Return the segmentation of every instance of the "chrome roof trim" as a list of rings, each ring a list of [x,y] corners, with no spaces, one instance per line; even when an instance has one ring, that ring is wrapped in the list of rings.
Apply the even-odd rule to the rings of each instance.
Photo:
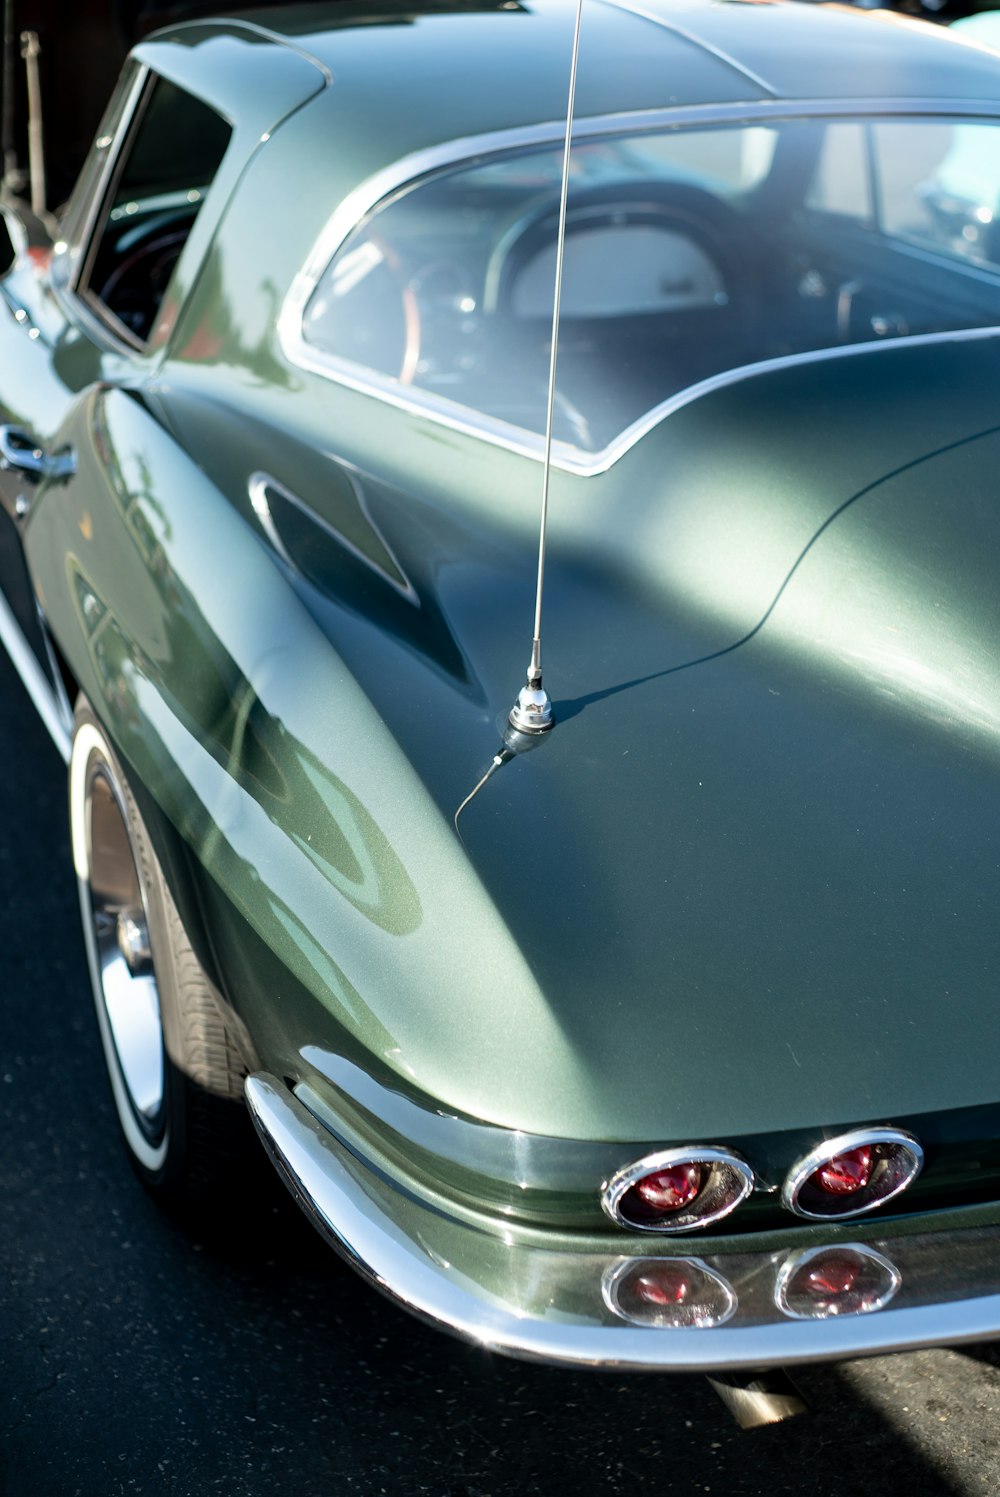
[[[603,1298],[602,1285],[623,1261],[623,1238],[589,1234],[523,1233],[483,1218],[475,1223],[448,1216],[446,1205],[420,1202],[342,1147],[272,1074],[248,1076],[245,1093],[251,1116],[271,1161],[315,1228],[366,1280],[418,1317],[477,1345],[523,1359],[567,1366],[701,1371],[795,1364],[983,1340],[1000,1333],[1000,1226],[980,1212],[981,1225],[957,1225],[947,1212],[934,1214],[905,1231],[863,1246],[891,1259],[901,1284],[892,1304],[874,1313],[831,1315],[807,1320],[788,1316],[774,1291],[790,1252],[801,1261],[790,1237],[785,1247],[753,1243],[715,1253],[703,1242],[699,1262],[732,1287],[737,1304],[727,1324],[678,1328],[630,1325],[618,1320]],[[646,1237],[632,1262],[655,1256]],[[679,1255],[667,1245],[656,1256],[673,1260]]]
[[[560,144],[565,126],[561,120],[465,137],[407,155],[370,176],[347,195],[329,218],[285,296],[276,323],[279,344],[289,363],[404,411],[515,454],[543,461],[544,437],[441,397],[316,349],[302,335],[306,306],[330,261],[349,237],[369,216],[426,179],[458,167],[474,165],[478,159],[533,147]],[[1000,119],[1000,101],[858,100],[806,101],[763,100],[752,103],[688,106],[583,118],[577,123],[576,140],[652,131],[663,127],[721,125],[805,118],[908,117],[913,115]],[[675,393],[640,417],[600,450],[591,454],[562,441],[553,443],[552,464],[559,470],[584,478],[606,472],[652,428],[681,408],[712,392],[762,373],[905,345],[917,346],[998,336],[999,328],[977,328],[844,345],[756,362],[727,370]]]

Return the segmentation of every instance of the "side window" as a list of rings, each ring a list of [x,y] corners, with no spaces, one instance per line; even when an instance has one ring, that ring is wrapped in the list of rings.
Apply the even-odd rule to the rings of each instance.
[[[1000,266],[1000,238],[995,222],[1000,216],[1000,130],[989,123],[879,123],[873,127],[878,173],[881,227],[886,234],[986,267]]]
[[[169,281],[198,212],[216,174],[231,137],[231,127],[209,107],[165,79],[155,79],[140,104],[137,122],[125,143],[89,246],[78,285],[78,292],[130,342],[141,347],[149,336]]]
[[[807,207],[870,225],[873,216],[869,172],[865,147],[864,126],[858,122],[833,123],[825,130],[817,167],[805,200]]]

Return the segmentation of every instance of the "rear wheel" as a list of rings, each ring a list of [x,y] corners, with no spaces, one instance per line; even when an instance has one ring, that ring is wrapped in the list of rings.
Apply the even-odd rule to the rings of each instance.
[[[212,984],[191,946],[121,764],[89,707],[82,702],[76,710],[70,772],[71,834],[86,946],[103,1050],[121,1130],[134,1167],[150,1190],[178,1204],[206,1199],[233,1183],[246,1159],[251,1132],[241,1099],[245,1069],[226,1029]]]

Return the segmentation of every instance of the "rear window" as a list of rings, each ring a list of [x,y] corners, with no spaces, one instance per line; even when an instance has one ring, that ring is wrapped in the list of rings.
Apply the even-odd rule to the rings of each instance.
[[[993,220],[1000,207],[1000,138],[992,121],[838,119],[663,130],[581,141],[572,153],[556,404],[556,439],[586,453],[598,452],[654,408],[692,385],[750,364],[856,343],[990,325],[1000,321],[1000,234]],[[341,245],[317,281],[302,310],[301,341],[313,365],[453,414],[456,410],[536,434],[544,430],[562,150],[546,148],[503,153],[413,182],[370,214]]]

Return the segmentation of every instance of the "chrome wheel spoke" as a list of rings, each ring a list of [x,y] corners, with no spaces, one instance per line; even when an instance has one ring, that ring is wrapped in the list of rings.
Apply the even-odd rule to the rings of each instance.
[[[103,1007],[128,1103],[144,1136],[154,1143],[164,1129],[165,1065],[160,1000],[139,876],[125,815],[118,793],[104,769],[98,765],[90,777],[88,787],[88,857],[90,905],[99,983],[99,1000]]]

